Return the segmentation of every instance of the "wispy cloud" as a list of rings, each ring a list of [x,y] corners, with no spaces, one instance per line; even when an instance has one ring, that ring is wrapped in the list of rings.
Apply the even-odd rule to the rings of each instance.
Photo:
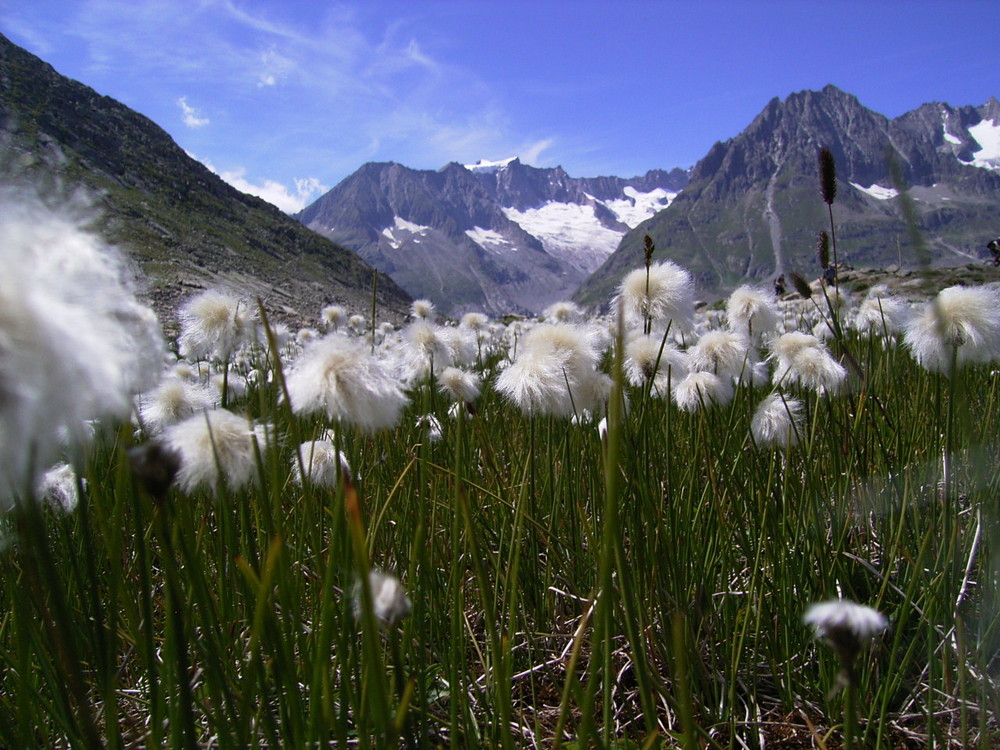
[[[180,108],[182,112],[182,118],[185,125],[190,128],[200,128],[210,124],[210,119],[206,117],[202,117],[196,109],[188,104],[186,96],[182,96],[177,100],[177,104]]]
[[[73,13],[55,21],[49,32],[63,44],[84,50],[89,83],[169,127],[170,112],[145,104],[154,88],[162,102],[173,102],[180,109],[182,133],[172,132],[181,142],[216,161],[237,178],[254,182],[261,193],[276,174],[289,186],[295,172],[323,172],[327,163],[342,178],[346,159],[391,160],[430,169],[451,161],[471,162],[492,155],[526,153],[501,95],[467,67],[448,62],[446,41],[409,6],[400,6],[395,18],[377,13],[363,3],[317,4],[305,12],[236,0],[203,0],[180,7],[171,0],[80,0]],[[288,199],[299,199],[296,188],[286,188]],[[536,159],[543,149],[528,150]]]
[[[295,179],[292,188],[278,181],[269,179],[254,183],[246,179],[246,170],[242,168],[233,170],[222,171],[219,176],[238,190],[258,197],[273,204],[285,213],[291,214],[300,211],[313,200],[329,190],[328,186],[322,184],[318,178],[314,177]]]

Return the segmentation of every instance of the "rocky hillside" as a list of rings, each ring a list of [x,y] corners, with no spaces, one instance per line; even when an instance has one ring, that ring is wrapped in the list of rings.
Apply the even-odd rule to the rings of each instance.
[[[309,230],[268,203],[237,191],[188,155],[156,124],[120,103],[57,73],[53,68],[0,35],[0,182],[23,184],[26,190],[41,190],[49,201],[84,191],[95,205],[100,230],[110,241],[121,246],[137,264],[146,283],[146,293],[163,317],[170,316],[179,300],[202,288],[220,285],[263,300],[275,316],[301,321],[316,319],[323,304],[335,301],[364,312],[371,309],[372,268],[351,252]],[[410,298],[390,279],[381,274],[378,280],[378,304],[386,314],[397,315],[406,309]]]
[[[562,168],[540,169],[513,160],[465,166],[453,162],[436,171],[411,169],[395,163],[368,163],[297,215],[304,224],[360,254],[368,262],[387,273],[413,296],[430,298],[443,311],[455,315],[467,310],[482,310],[496,315],[511,312],[538,313],[552,302],[567,298],[614,250],[627,230],[666,206],[687,182],[687,172],[654,170],[638,178],[571,178]]]
[[[625,235],[619,248],[581,287],[575,299],[594,306],[604,306],[623,274],[643,263],[643,235],[651,234],[656,246],[656,259],[669,258],[691,269],[704,296],[710,297],[747,280],[766,280],[782,272],[816,273],[816,232],[829,227],[827,207],[820,195],[816,152],[823,146],[832,150],[837,166],[837,197],[833,207],[840,261],[859,266],[918,265],[898,191],[908,189],[918,234],[934,266],[963,265],[986,257],[985,243],[1000,234],[1000,104],[994,98],[981,107],[955,107],[939,103],[927,104],[892,120],[864,107],[856,98],[829,85],[821,91],[806,91],[771,101],[744,131],[727,142],[717,144],[692,169],[689,184],[669,207]]]

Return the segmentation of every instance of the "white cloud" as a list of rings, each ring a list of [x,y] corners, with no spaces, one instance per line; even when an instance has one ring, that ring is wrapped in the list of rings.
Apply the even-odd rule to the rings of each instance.
[[[200,128],[210,124],[210,120],[206,117],[201,117],[198,110],[188,104],[186,97],[182,96],[176,102],[181,109],[184,123],[188,128]]]
[[[265,179],[258,185],[246,179],[246,170],[242,168],[219,172],[210,164],[205,164],[209,169],[218,174],[221,178],[241,192],[256,196],[274,205],[284,212],[290,214],[300,211],[315,198],[329,190],[328,186],[323,185],[317,177],[300,178],[294,179],[294,189],[275,180]]]

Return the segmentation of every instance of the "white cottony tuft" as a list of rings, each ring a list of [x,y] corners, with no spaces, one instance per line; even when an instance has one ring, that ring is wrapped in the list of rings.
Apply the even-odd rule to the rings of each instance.
[[[951,374],[953,358],[956,367],[960,368],[968,364],[985,363],[1000,360],[1000,292],[990,287],[966,287],[954,286],[942,290],[935,299],[925,304],[922,312],[911,319],[906,326],[905,341],[916,361],[928,371]]]
[[[252,483],[258,476],[257,452],[266,450],[268,428],[262,425],[256,427],[245,418],[222,408],[195,415],[168,428],[163,433],[163,443],[180,457],[180,467],[176,480],[182,491],[190,493],[200,488],[206,488],[214,492],[222,482],[231,489],[238,489]]]
[[[103,417],[128,418],[134,394],[151,387],[160,376],[164,347],[158,322],[152,311],[137,301],[130,287],[122,257],[94,234],[82,228],[87,222],[4,191],[0,193],[0,296],[0,508],[8,507],[12,496],[30,494],[42,469],[56,460],[67,444],[80,445],[87,440],[86,421]]]
[[[331,334],[312,343],[296,361],[286,376],[286,383],[292,410],[298,414],[325,414],[328,419],[358,427],[365,431],[370,432],[392,427],[398,423],[401,411],[408,401],[396,381],[362,344],[339,334]]]
[[[371,590],[373,613],[377,621],[384,627],[391,627],[408,614],[412,608],[412,604],[401,584],[395,576],[373,569],[368,576],[369,585]],[[356,618],[360,620],[362,611],[361,590],[360,581],[356,581],[353,591],[353,610]]]

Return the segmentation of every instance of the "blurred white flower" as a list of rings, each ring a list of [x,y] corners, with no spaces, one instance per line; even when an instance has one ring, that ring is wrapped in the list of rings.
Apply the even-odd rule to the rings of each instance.
[[[547,414],[563,417],[571,417],[578,411],[592,408],[600,385],[594,381],[599,354],[593,332],[580,326],[544,324],[531,329],[522,339],[516,359],[497,378],[496,389],[526,414]]]
[[[36,497],[44,501],[51,507],[65,513],[70,513],[74,511],[79,503],[79,494],[77,480],[77,475],[73,467],[67,463],[60,463],[47,470],[42,476],[36,489]],[[86,487],[86,479],[81,481]]]
[[[803,617],[804,623],[814,628],[817,637],[827,640],[838,654],[845,666],[850,667],[863,647],[888,628],[888,623],[884,615],[869,607],[844,599],[838,599],[811,605]]]
[[[177,312],[181,328],[178,345],[181,356],[196,360],[213,358],[226,361],[240,346],[247,343],[253,331],[253,321],[246,301],[211,288],[187,301]]]
[[[339,334],[331,334],[312,343],[295,362],[286,375],[286,382],[292,410],[298,414],[324,413],[329,419],[345,424],[353,425],[370,432],[395,426],[408,400],[395,380],[361,343]]]
[[[625,276],[620,285],[618,293],[611,307],[615,310],[620,302],[624,311],[626,324],[630,326],[643,325],[648,318],[653,324],[663,328],[669,323],[674,333],[685,333],[691,329],[694,311],[694,285],[690,275],[685,269],[670,261],[652,264],[647,271],[645,267],[634,270]]]
[[[764,448],[778,448],[786,452],[792,447],[798,444],[803,430],[802,402],[795,398],[784,396],[778,391],[770,395],[759,404],[751,420],[751,432],[757,445]]]
[[[928,371],[951,374],[953,355],[956,367],[1000,360],[1000,291],[990,287],[966,287],[954,286],[942,290],[935,299],[927,303],[921,312],[909,321],[906,327],[905,342],[917,362]]]
[[[203,410],[214,408],[219,403],[215,390],[211,387],[184,380],[179,377],[167,377],[153,390],[138,397],[140,423],[151,436],[157,434],[167,427]]]
[[[480,395],[480,380],[477,374],[454,367],[447,367],[438,376],[438,383],[439,389],[453,400],[468,403],[474,402]]]
[[[85,421],[103,417],[128,418],[134,394],[151,387],[159,378],[164,355],[162,335],[154,313],[136,300],[130,287],[122,257],[84,227],[85,221],[51,211],[39,202],[29,202],[4,190],[0,195],[0,305],[0,508],[9,506],[11,496],[31,492],[42,469],[56,460],[67,443],[81,446],[86,440]]]
[[[298,449],[299,459],[293,457],[291,464],[292,468],[292,480],[301,486],[303,477],[302,473],[303,469],[310,483],[317,486],[331,488],[336,488],[341,475],[349,477],[351,473],[351,468],[345,455],[342,451],[338,454],[333,443],[329,440],[308,441],[301,444]]]
[[[717,375],[708,371],[698,371],[690,373],[676,384],[673,391],[673,398],[678,408],[685,412],[694,413],[703,408],[709,408],[713,406],[724,406],[732,400],[734,393],[732,381],[728,378],[721,378]]]
[[[374,569],[369,572],[368,579],[372,597],[373,613],[377,621],[384,627],[391,627],[411,612],[412,604],[401,584],[395,576]],[[356,581],[353,590],[353,609],[356,619],[360,619],[362,611],[361,590],[360,581]]]
[[[759,343],[763,337],[770,335],[776,329],[779,315],[776,301],[773,292],[744,284],[736,289],[729,297],[726,308],[727,326],[731,332],[744,336],[752,341]]]
[[[163,434],[163,443],[180,458],[180,466],[176,479],[182,490],[189,493],[201,487],[206,487],[214,492],[223,481],[231,489],[238,489],[252,483],[258,476],[257,450],[266,450],[268,429],[263,425],[254,427],[246,418],[220,408],[195,415],[166,429]]]
[[[437,315],[435,306],[430,300],[424,299],[416,299],[411,306],[411,316],[416,320],[421,320],[430,323],[434,323]]]

